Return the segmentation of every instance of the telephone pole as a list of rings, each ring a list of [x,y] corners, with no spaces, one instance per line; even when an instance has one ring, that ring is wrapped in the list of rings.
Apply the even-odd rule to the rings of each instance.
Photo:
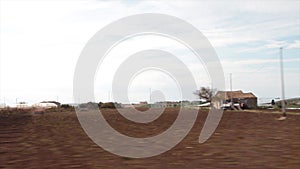
[[[150,87],[149,90],[149,104],[151,104],[151,92],[152,92]]]
[[[108,92],[108,102],[110,102],[111,98],[110,100],[111,96],[110,89]]]
[[[284,117],[286,117],[285,102],[285,94],[284,87],[285,89],[284,84],[284,78],[283,63],[283,49],[284,48],[280,47],[280,61],[281,77],[281,87],[282,97],[281,101],[282,115]]]
[[[231,101],[231,104],[233,104],[232,101],[233,103],[232,92],[232,73],[230,73],[230,88],[231,94],[230,95],[231,99],[230,97]]]

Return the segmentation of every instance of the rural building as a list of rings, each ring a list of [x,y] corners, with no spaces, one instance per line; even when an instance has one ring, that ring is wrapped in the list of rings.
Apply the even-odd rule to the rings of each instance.
[[[254,94],[250,92],[248,93],[244,93],[240,90],[236,91],[218,91],[216,95],[218,98],[222,98],[223,102],[231,102],[232,99],[233,103],[240,103],[241,107],[253,109],[251,108],[257,108],[257,98]]]

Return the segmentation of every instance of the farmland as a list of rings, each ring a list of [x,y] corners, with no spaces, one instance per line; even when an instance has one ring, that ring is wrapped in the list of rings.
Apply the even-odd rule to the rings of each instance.
[[[160,155],[148,158],[140,159],[135,159],[117,156],[104,150],[93,142],[82,129],[74,111],[71,110],[62,112],[58,111],[49,111],[42,114],[38,114],[22,112],[23,113],[0,114],[0,168],[24,168],[28,169],[41,168],[112,168],[116,169],[120,168],[166,168],[179,169],[186,168],[190,169],[197,168],[262,168],[266,169],[283,168],[295,169],[300,168],[300,117],[299,112],[295,111],[288,114],[288,118],[284,121],[278,121],[275,119],[281,115],[270,110],[242,111],[225,111],[221,121],[217,129],[211,138],[203,144],[198,144],[198,137],[207,115],[207,110],[200,110],[195,124],[190,132],[185,139],[172,149]],[[152,136],[165,130],[173,123],[176,118],[178,113],[178,109],[173,108],[167,110],[156,120],[148,124],[139,124],[131,122],[123,117],[114,109],[103,109],[102,113],[111,126],[122,133],[134,137],[147,137]]]

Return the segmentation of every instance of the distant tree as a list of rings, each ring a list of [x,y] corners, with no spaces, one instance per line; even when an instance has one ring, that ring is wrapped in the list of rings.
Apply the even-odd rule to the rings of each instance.
[[[271,105],[275,105],[275,103],[274,98],[273,100],[272,98]]]
[[[99,108],[101,108],[103,104],[103,102],[99,102],[98,105]]]
[[[113,109],[117,108],[121,108],[121,104],[116,102],[109,102],[105,103],[102,103],[100,106],[100,108],[109,108]]]
[[[198,89],[196,92],[193,93],[198,96],[199,96],[200,99],[204,99],[208,102],[211,102],[212,96],[213,98],[214,91],[215,90],[213,90],[208,87],[201,87],[199,91]]]
[[[61,108],[66,109],[72,108],[72,106],[68,104],[61,104]]]

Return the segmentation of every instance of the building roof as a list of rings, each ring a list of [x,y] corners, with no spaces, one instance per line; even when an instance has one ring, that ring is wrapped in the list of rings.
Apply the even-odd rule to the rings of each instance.
[[[216,95],[217,97],[227,100],[232,99],[230,98],[237,99],[253,98],[257,98],[254,94],[250,92],[248,93],[244,93],[240,90],[236,91],[218,91]]]

